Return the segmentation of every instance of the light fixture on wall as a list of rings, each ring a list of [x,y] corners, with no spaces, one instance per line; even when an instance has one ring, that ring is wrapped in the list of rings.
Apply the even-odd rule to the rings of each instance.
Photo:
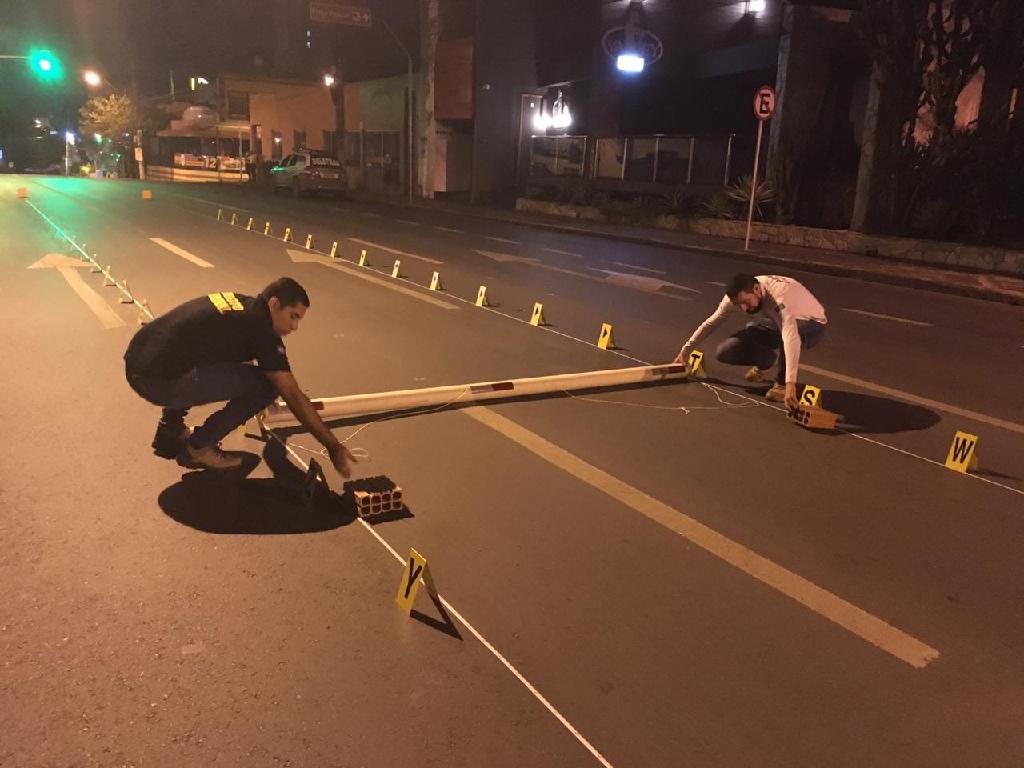
[[[766,0],[746,0],[746,14],[751,15],[758,15],[766,10]]]
[[[617,70],[625,74],[637,74],[643,72],[647,66],[659,60],[663,52],[662,42],[657,36],[642,26],[641,14],[642,8],[642,0],[630,0],[625,25],[607,30],[602,39],[602,47],[609,56],[614,59]]]

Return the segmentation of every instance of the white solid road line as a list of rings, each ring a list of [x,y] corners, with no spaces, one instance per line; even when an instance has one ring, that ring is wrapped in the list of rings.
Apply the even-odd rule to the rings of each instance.
[[[552,253],[562,255],[574,257],[578,258],[582,258],[584,256],[582,254],[558,249],[542,247],[541,250]]]
[[[843,311],[849,312],[865,316],[881,319],[893,321],[905,324],[926,327],[932,327],[931,323],[924,322],[878,313],[871,312],[857,309],[842,307]]]
[[[666,271],[654,269],[638,265],[620,262],[611,262],[615,265],[659,275],[667,275]]]
[[[400,280],[377,276],[380,275],[369,268],[352,266],[318,253],[309,251],[289,248],[287,252],[292,261],[296,263],[317,263],[407,296],[443,309],[451,310],[460,309],[458,305],[441,300],[428,293],[425,288],[418,290],[408,287]]]
[[[443,231],[454,233],[463,234],[465,230],[458,229],[456,228],[446,227],[438,225],[433,225],[433,228],[438,230]]]
[[[611,764],[589,741],[533,684],[442,595],[438,594],[438,599],[447,611],[459,622],[519,681],[604,768],[614,768]],[[358,521],[404,568],[407,561],[363,518],[359,516]],[[297,462],[305,471],[309,471],[309,464],[296,452],[294,448],[271,431],[269,434],[279,441],[282,446]]]
[[[213,268],[214,265],[196,256],[188,251],[177,246],[163,239],[154,237],[149,239],[154,243],[202,268]]]
[[[492,236],[485,236],[485,239],[487,239],[498,242],[517,245],[521,244],[520,241],[504,238]]]
[[[978,412],[953,405],[915,395],[911,393],[847,375],[831,371],[801,362],[801,368],[806,371],[830,378],[871,391],[890,396],[904,401],[973,420],[982,423],[1016,433],[1024,434],[1024,424],[1001,419]]]
[[[394,219],[395,222],[408,225],[414,226],[418,226],[420,222],[410,220]]]
[[[708,281],[708,285],[713,285],[721,287],[726,287],[726,283],[717,281]]]
[[[445,263],[439,260],[399,250],[380,244],[356,238],[349,237],[349,240],[358,244],[374,248],[394,255],[412,258],[436,265]]]
[[[717,532],[711,528],[618,479],[490,409],[481,405],[459,411],[514,441],[541,458],[675,533],[734,567],[913,667],[922,668],[939,657],[939,651],[845,600]]]

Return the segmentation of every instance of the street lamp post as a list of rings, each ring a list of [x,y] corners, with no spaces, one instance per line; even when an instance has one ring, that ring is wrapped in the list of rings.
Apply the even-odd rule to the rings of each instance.
[[[407,87],[408,93],[407,105],[408,159],[408,202],[410,206],[413,204],[414,176],[413,170],[414,166],[414,160],[413,111],[414,107],[413,68],[412,58],[409,51],[384,18],[378,16],[384,27],[390,34],[407,58],[408,68],[408,83]]]

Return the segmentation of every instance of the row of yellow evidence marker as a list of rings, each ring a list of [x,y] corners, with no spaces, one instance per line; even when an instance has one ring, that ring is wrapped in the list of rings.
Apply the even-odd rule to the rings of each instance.
[[[602,349],[616,349],[612,324],[603,323],[597,342],[597,346]],[[529,324],[536,326],[544,326],[548,324],[544,317],[542,303],[536,302]],[[474,304],[479,307],[487,307],[491,306],[488,300],[486,286],[480,285]],[[432,291],[444,291],[439,272],[434,271],[428,289]],[[401,264],[400,260],[395,260],[390,277],[397,279],[402,277],[400,269]],[[365,249],[361,249],[358,266],[369,266]],[[337,258],[338,242],[334,240],[329,254],[330,258]],[[292,242],[291,227],[286,227],[282,240],[286,242]],[[313,250],[313,240],[311,234],[307,234],[305,245],[306,250]],[[264,228],[264,235],[270,235],[271,223],[267,221]],[[238,224],[237,215],[232,213],[230,222],[233,226]],[[245,228],[251,232],[254,218],[250,217]],[[218,209],[217,220],[223,220],[223,209]]]

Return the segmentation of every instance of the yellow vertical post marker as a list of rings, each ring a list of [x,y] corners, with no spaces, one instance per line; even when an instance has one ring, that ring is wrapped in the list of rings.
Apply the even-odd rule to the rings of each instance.
[[[603,323],[597,344],[599,348],[606,350],[615,348],[615,345],[612,325],[608,323]]]
[[[231,216],[230,224],[233,226],[237,225],[237,215],[234,211]]]
[[[246,226],[246,230],[250,232],[253,228],[254,223],[254,219],[253,217],[249,217]]]
[[[141,194],[142,200],[152,200],[152,191],[148,189],[143,189]]]
[[[487,289],[485,285],[481,285],[478,290],[475,305],[479,307],[486,307],[490,306],[487,297]]]
[[[222,209],[218,209],[217,216],[217,220],[222,222],[223,218],[223,213]]]
[[[420,581],[424,583],[430,595],[436,599],[440,598],[427,564],[427,560],[414,549],[410,549],[402,579],[399,585],[396,597],[396,602],[406,614],[410,614],[413,606]]]
[[[358,262],[358,266],[364,267],[368,265],[369,263],[367,258],[367,254],[365,249],[361,249],[359,258]]]
[[[443,290],[443,288],[439,274],[440,273],[434,270],[432,277],[429,287],[429,290],[434,291],[439,291]]]
[[[291,242],[292,240],[291,235],[291,231],[290,227],[286,227],[285,232],[283,238],[282,237],[283,242]]]
[[[705,379],[707,375],[703,360],[704,356],[702,352],[698,350],[692,350],[688,358],[687,363],[690,370],[688,375],[701,379]]]
[[[820,388],[810,385],[805,385],[799,401],[799,404],[813,407],[818,406],[821,392]]]
[[[400,260],[395,260],[392,271],[391,275],[394,279],[400,277]]]
[[[945,463],[945,467],[965,474],[969,469],[976,470],[978,466],[977,445],[978,437],[965,432],[957,431],[951,444]]]
[[[336,258],[338,245],[338,241],[333,241],[332,246],[330,252],[330,258]]]
[[[542,303],[538,302],[535,302],[530,322],[531,325],[536,326],[543,326],[547,324],[543,311]]]
[[[307,234],[307,237],[305,243],[305,247],[308,251],[312,249],[313,241],[311,234]]]
[[[271,228],[271,224],[268,220],[267,222],[266,220],[264,228],[263,233],[266,237],[270,235]]]

